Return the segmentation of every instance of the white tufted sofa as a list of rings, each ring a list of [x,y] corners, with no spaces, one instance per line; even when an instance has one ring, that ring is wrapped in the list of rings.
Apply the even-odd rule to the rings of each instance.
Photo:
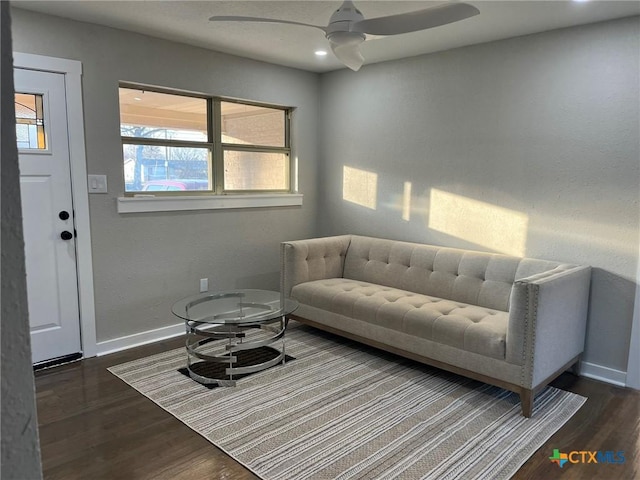
[[[532,416],[534,395],[561,373],[577,362],[584,346],[590,279],[590,267],[539,260],[351,235],[286,242],[282,244],[281,288],[283,293],[299,301],[300,306],[292,318],[311,325],[391,352],[513,391],[520,395],[523,415]]]

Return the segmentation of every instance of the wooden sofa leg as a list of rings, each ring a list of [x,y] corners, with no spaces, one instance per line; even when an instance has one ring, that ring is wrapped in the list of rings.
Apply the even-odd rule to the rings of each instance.
[[[522,410],[522,415],[527,418],[531,418],[533,409],[534,391],[527,389],[523,389],[520,393],[521,406]]]

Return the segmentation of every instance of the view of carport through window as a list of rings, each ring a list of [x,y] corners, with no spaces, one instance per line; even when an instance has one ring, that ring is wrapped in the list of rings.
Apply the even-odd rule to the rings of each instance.
[[[126,193],[197,191],[219,193],[275,191],[288,192],[290,188],[289,108],[221,100],[213,97],[201,97],[147,90],[137,87],[124,86],[119,89],[121,129],[123,148],[123,164]]]

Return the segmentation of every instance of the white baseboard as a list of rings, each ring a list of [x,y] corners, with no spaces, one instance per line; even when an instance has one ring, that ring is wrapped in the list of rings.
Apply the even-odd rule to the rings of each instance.
[[[100,356],[151,343],[179,336],[185,334],[185,323],[163,327],[147,331],[97,343],[97,355]]]
[[[580,376],[612,384],[617,386],[626,387],[626,372],[613,369],[596,364],[582,361],[584,362],[580,362]]]

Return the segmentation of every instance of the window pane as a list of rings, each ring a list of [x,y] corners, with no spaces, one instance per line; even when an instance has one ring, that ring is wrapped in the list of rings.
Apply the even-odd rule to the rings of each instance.
[[[264,146],[285,147],[285,110],[227,102],[221,102],[222,142],[233,144],[247,144]]]
[[[17,145],[21,149],[46,149],[45,133],[44,126],[43,99],[43,95],[16,93],[15,98],[16,131]]]
[[[137,89],[119,88],[120,104],[121,135],[127,137],[166,139],[207,142],[207,132],[207,103],[205,99],[179,95],[167,94]]]
[[[210,154],[209,148],[175,147],[123,144],[125,191],[129,192],[150,191],[183,191],[212,190],[209,158]]]
[[[275,153],[232,151],[226,150],[224,154],[224,190],[289,190],[289,184],[288,155],[283,153]]]

